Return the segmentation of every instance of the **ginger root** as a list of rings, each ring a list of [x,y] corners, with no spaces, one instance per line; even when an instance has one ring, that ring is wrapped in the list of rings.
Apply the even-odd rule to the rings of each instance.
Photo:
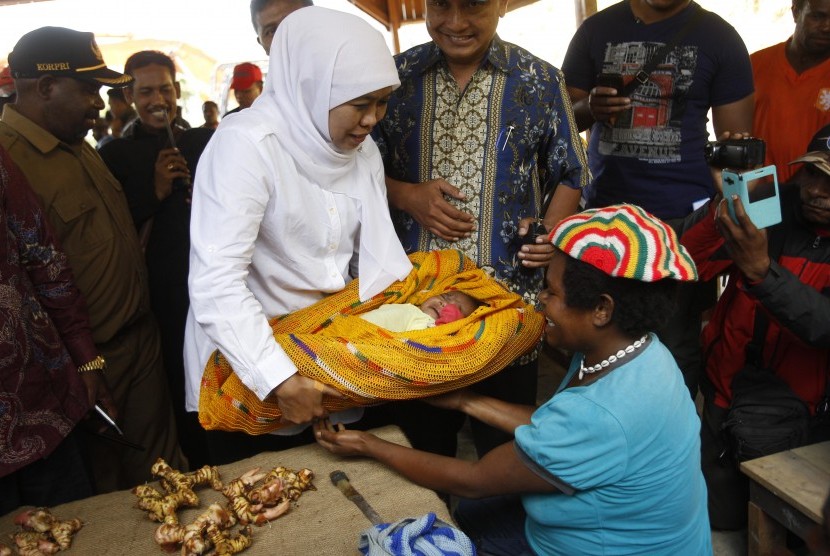
[[[193,523],[186,526],[165,523],[156,528],[155,541],[166,551],[175,551],[179,544],[183,544],[182,554],[202,555],[210,548],[203,537],[204,532],[208,525],[213,524],[222,529],[231,528],[236,522],[235,517],[219,504],[211,504],[206,511],[195,519]]]
[[[311,490],[316,490],[312,482],[314,475],[310,469],[304,468],[296,472],[288,468],[282,466],[278,466],[273,469],[266,475],[264,480],[266,484],[275,479],[281,479],[284,484],[284,490],[287,497],[293,501],[296,501],[304,491]]]
[[[186,476],[192,483],[191,488],[202,485],[210,485],[213,490],[221,491],[223,487],[223,483],[220,478],[218,467],[206,465],[196,471],[188,474]]]
[[[251,523],[261,526],[272,520],[276,519],[288,511],[290,507],[291,500],[285,499],[276,506],[267,508],[252,505],[244,496],[239,496],[230,501],[229,506],[243,526]]]
[[[148,512],[148,516],[151,520],[171,524],[178,524],[177,510],[181,507],[198,507],[199,503],[199,499],[193,491],[188,488],[162,496],[158,491],[153,488],[146,485],[141,485],[132,489],[133,494],[139,497],[137,504],[139,508]]]
[[[293,502],[306,490],[316,490],[312,483],[313,473],[308,468],[296,472],[284,467],[276,467],[268,473],[261,472],[259,468],[254,468],[226,484],[222,483],[217,467],[205,466],[193,473],[182,473],[172,468],[160,457],[151,468],[151,473],[159,479],[165,494],[148,485],[136,486],[132,492],[139,498],[138,507],[148,512],[149,518],[163,523],[155,531],[155,540],[165,551],[174,552],[180,547],[182,556],[200,556],[205,554],[232,555],[244,550],[252,544],[252,529],[249,524],[263,525],[289,511]],[[193,488],[206,484],[223,494],[228,500],[226,508],[214,503],[191,524],[184,526],[178,522],[177,509],[183,506],[198,506],[199,502]],[[245,526],[234,535],[230,531],[237,523]]]
[[[248,526],[244,527],[240,532],[233,536],[226,530],[222,530],[216,525],[212,523],[208,525],[206,533],[210,541],[213,545],[217,556],[231,556],[244,550],[252,544],[252,529]]]
[[[289,510],[292,502],[297,500],[304,490],[317,490],[312,483],[313,472],[307,468],[296,472],[282,466],[273,469],[266,474],[259,473],[259,469],[254,469],[248,472],[238,479],[232,481],[223,489],[223,493],[229,500],[229,507],[237,516],[241,524],[253,523],[257,525],[262,525],[281,516]],[[263,479],[263,484],[255,489],[250,486]]]
[[[14,539],[20,553],[33,555],[44,554],[51,554],[70,548],[74,533],[83,528],[83,523],[79,518],[62,521],[57,518],[46,508],[35,508],[37,509],[23,511],[15,517],[14,523],[22,527],[23,531],[14,535]]]
[[[266,506],[273,506],[279,503],[283,499],[284,484],[282,480],[278,478],[251,490],[248,495],[248,499],[254,504],[253,509],[257,511]]]
[[[25,530],[14,534],[13,539],[18,549],[20,556],[41,556],[54,554],[60,551],[58,544],[50,540],[46,533],[30,530]]]
[[[206,465],[194,472],[190,473],[183,473],[170,467],[163,458],[158,458],[151,468],[151,474],[159,478],[165,490],[169,493],[187,489],[192,490],[194,487],[208,484],[215,490],[221,490],[223,486],[217,467]]]
[[[243,475],[224,486],[222,492],[229,500],[239,496],[244,496],[253,485],[264,478],[267,474],[259,472],[259,468],[254,468],[243,474]]]
[[[79,519],[75,518],[70,520],[58,521],[52,526],[50,532],[55,541],[62,550],[66,550],[70,548],[74,533],[81,529],[83,526],[83,522]]]
[[[154,488],[148,485],[139,485],[131,490],[138,498],[137,507],[148,512],[148,517],[152,520],[174,525],[178,524],[177,510],[181,507],[199,507],[199,498],[193,490],[194,485],[210,484],[214,488],[221,488],[222,484],[216,467],[206,466],[193,473],[185,474],[170,467],[163,458],[158,458],[151,468],[151,474],[159,478],[162,486],[167,494],[163,495]]]

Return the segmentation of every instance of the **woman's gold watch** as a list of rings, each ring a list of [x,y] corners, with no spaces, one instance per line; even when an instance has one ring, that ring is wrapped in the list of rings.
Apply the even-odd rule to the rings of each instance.
[[[91,371],[102,371],[106,369],[106,362],[104,358],[99,355],[94,359],[78,367],[77,370],[80,373]]]

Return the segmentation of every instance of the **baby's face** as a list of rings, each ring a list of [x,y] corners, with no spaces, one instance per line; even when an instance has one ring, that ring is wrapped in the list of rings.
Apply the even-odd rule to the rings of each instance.
[[[421,310],[435,319],[439,318],[441,309],[447,305],[453,304],[457,306],[461,312],[465,317],[471,314],[476,308],[477,304],[473,298],[459,291],[449,291],[426,299],[420,306]]]

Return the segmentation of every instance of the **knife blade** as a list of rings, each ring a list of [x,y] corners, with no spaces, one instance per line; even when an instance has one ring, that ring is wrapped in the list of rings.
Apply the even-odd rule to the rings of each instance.
[[[379,515],[356,489],[351,484],[347,475],[341,470],[336,470],[330,473],[330,478],[332,482],[344,495],[348,499],[353,502],[370,521],[374,526],[384,522]]]
[[[103,408],[100,404],[96,403],[94,406],[94,408],[105,421],[112,427],[113,427],[118,434],[123,437],[124,433],[113,419],[109,415]]]

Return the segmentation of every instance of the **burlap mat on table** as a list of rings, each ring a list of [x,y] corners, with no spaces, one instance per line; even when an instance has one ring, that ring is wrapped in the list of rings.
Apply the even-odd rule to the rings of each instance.
[[[385,521],[394,521],[402,518],[419,516],[431,511],[447,522],[452,522],[446,507],[433,491],[418,487],[374,461],[361,458],[341,458],[333,455],[315,444],[283,451],[263,453],[251,458],[219,467],[223,481],[230,481],[252,468],[259,467],[266,471],[280,464],[295,470],[306,467],[315,473],[314,483],[318,490],[304,493],[289,513],[262,527],[254,527],[253,545],[242,553],[247,556],[264,555],[298,556],[321,555],[341,556],[358,554],[357,545],[360,532],[372,525],[355,506],[330,482],[329,473],[340,468],[347,474],[352,484],[365,498]],[[142,511],[135,507],[136,497],[128,491],[120,491],[62,505],[52,508],[53,514],[62,519],[81,518],[85,523],[84,528],[76,534],[71,549],[59,554],[95,555],[144,555],[165,554],[152,539],[158,524],[149,520]],[[201,508],[179,511],[181,523],[189,523],[212,502],[224,503],[226,499],[219,493],[201,486],[197,491],[201,501]],[[0,542],[12,546],[8,534],[17,530],[12,520],[20,509],[0,518]],[[371,432],[391,442],[409,445],[398,427],[385,427]]]

